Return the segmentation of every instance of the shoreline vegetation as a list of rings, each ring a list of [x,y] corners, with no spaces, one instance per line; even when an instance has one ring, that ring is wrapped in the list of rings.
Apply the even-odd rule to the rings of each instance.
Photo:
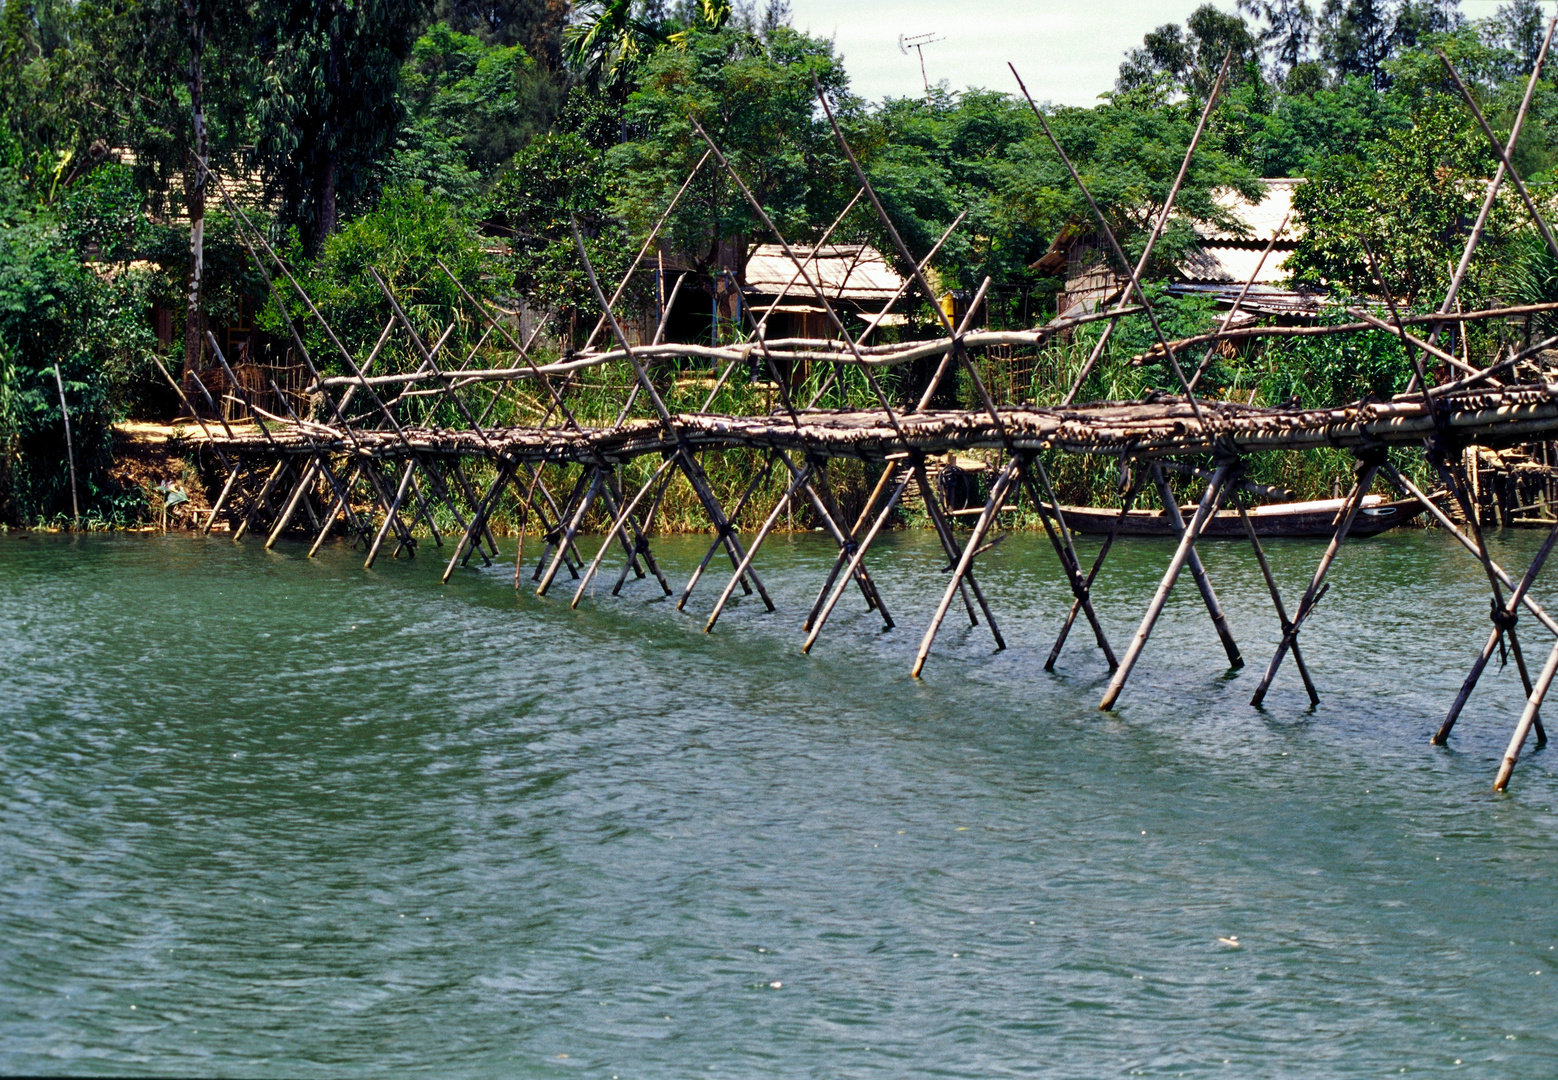
[[[268,239],[353,356],[366,357],[394,315],[373,274],[400,298],[416,335],[477,367],[513,362],[462,310],[466,299],[492,306],[545,362],[585,349],[600,311],[580,270],[574,230],[603,281],[626,280],[618,312],[647,340],[670,296],[665,332],[679,342],[748,341],[753,322],[741,281],[770,218],[792,241],[872,248],[908,274],[837,145],[815,95],[826,96],[897,232],[926,269],[932,296],[913,289],[871,342],[905,342],[936,335],[937,309],[988,291],[972,325],[1007,330],[1043,325],[1063,312],[1085,274],[1122,272],[1089,239],[1093,215],[1041,126],[1036,108],[1087,183],[1129,260],[1153,244],[1143,277],[1157,322],[1176,341],[1209,331],[1224,314],[1213,300],[1168,289],[1209,236],[1242,236],[1228,199],[1257,200],[1265,177],[1296,180],[1284,284],[1328,299],[1319,319],[1343,321],[1358,303],[1416,316],[1436,310],[1496,159],[1445,62],[1452,62],[1494,129],[1508,129],[1542,50],[1546,19],[1533,0],[1512,0],[1491,16],[1469,19],[1454,0],[1365,0],[1202,7],[1126,52],[1115,84],[1092,108],[1030,104],[1017,92],[930,85],[923,96],[863,101],[831,41],[794,28],[784,0],[571,3],[367,0],[325,26],[303,8],[230,0],[44,5],[0,0],[0,51],[19,75],[0,87],[0,528],[134,528],[183,522],[212,501],[207,462],[180,439],[153,435],[182,409],[159,364],[197,401],[208,385],[219,412],[242,418],[241,398],[308,416],[304,349],[327,377],[349,374],[297,298],[275,293],[253,259],[238,217]],[[1343,337],[1224,341],[1208,356],[1198,394],[1245,404],[1323,406],[1402,392],[1414,363],[1396,334],[1378,328]],[[1558,266],[1515,198],[1495,202],[1458,298],[1468,309],[1558,301]],[[1094,322],[1038,348],[995,347],[975,359],[998,403],[1058,403],[1104,331]],[[1145,314],[1121,319],[1076,399],[1129,400],[1175,386]],[[1540,77],[1513,158],[1538,204],[1552,205],[1558,176],[1558,82]],[[1305,499],[1330,497],[1351,473],[1347,454],[1327,450],[1256,457],[1250,478]],[[1546,315],[1449,327],[1438,344],[1473,367],[1553,333],[1558,321]],[[613,423],[631,372],[601,367],[569,377],[567,403],[583,423]],[[1059,456],[1048,462],[1062,503],[1117,506],[1115,466]],[[736,416],[770,412],[777,392],[756,370],[737,371],[707,408]],[[649,372],[672,410],[704,409],[709,369],[655,362]],[[487,403],[492,425],[535,425],[548,403],[516,384]],[[704,129],[756,192],[761,218],[717,169],[692,177],[705,150]],[[746,485],[754,460],[734,452],[704,463],[720,499]],[[693,494],[677,482],[657,514],[657,530],[699,529]],[[819,407],[876,407],[860,373],[849,367]],[[829,475],[846,513],[877,480],[863,465]],[[895,405],[912,403],[926,374],[906,365],[879,378]],[[412,372],[422,360],[404,341],[378,355],[375,376]],[[737,523],[750,529],[781,497],[780,478],[768,478]],[[935,406],[971,408],[977,397],[963,372]],[[623,275],[663,216],[660,245],[634,274]],[[1209,98],[1214,102],[1184,177],[1177,170]],[[229,386],[210,345],[219,341],[245,388]],[[1397,466],[1428,487],[1423,462],[1401,452]],[[527,527],[515,507],[501,507],[495,529]],[[961,463],[971,499],[989,470]],[[911,498],[893,524],[925,525]],[[1174,190],[1174,211],[1157,237],[1152,223]],[[1013,527],[1039,527],[1027,508],[1006,516]],[[803,507],[779,527],[815,528]],[[862,332],[868,311],[845,314],[846,331]],[[1186,501],[1199,486],[1183,475],[1172,482]],[[822,372],[787,372],[804,389]]]

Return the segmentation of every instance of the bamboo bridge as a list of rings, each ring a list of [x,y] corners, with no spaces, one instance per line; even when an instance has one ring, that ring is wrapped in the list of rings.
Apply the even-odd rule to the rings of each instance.
[[[1244,292],[1210,334],[1169,341],[1140,282],[1226,76],[1226,60],[1168,197],[1137,260],[1128,260],[1095,203],[1096,223],[1129,278],[1129,289],[1111,309],[1019,332],[980,332],[943,314],[924,275],[932,254],[917,260],[902,240],[835,122],[838,144],[908,274],[900,291],[863,333],[851,333],[813,272],[814,254],[839,222],[803,253],[790,246],[714,141],[693,121],[708,148],[611,296],[604,291],[575,226],[577,253],[602,314],[583,348],[543,363],[492,307],[463,292],[467,318],[513,357],[504,367],[482,367],[443,356],[449,332],[431,340],[418,333],[389,284],[370,270],[393,314],[373,348],[360,356],[344,345],[282,260],[229,198],[228,208],[284,315],[296,351],[312,374],[310,415],[268,413],[244,391],[213,336],[208,341],[232,389],[224,392],[260,422],[233,426],[206,385],[170,380],[202,427],[201,445],[220,461],[226,480],[205,528],[225,516],[236,540],[264,531],[269,547],[294,526],[313,536],[310,556],[339,529],[364,548],[369,567],[383,551],[414,553],[420,529],[443,547],[435,510],[457,523],[443,580],[474,558],[488,562],[498,551],[488,523],[501,498],[512,494],[544,540],[529,578],[544,596],[564,570],[575,580],[576,606],[608,557],[622,562],[613,595],[634,575],[678,596],[653,556],[654,522],[668,486],[679,477],[691,487],[713,534],[709,549],[676,600],[681,610],[717,559],[731,568],[705,622],[709,631],[738,590],[775,609],[761,578],[760,550],[788,507],[809,505],[838,550],[802,623],[804,652],[813,648],[839,601],[852,590],[889,630],[894,625],[866,561],[873,544],[912,484],[947,557],[946,576],[925,584],[941,598],[920,642],[911,674],[920,677],[944,620],[955,607],[1004,649],[993,597],[980,584],[976,568],[1001,509],[1025,496],[1037,513],[1074,599],[1044,666],[1053,669],[1078,619],[1113,672],[1099,707],[1115,706],[1179,577],[1188,568],[1232,667],[1244,662],[1196,547],[1206,523],[1223,507],[1238,511],[1283,635],[1251,699],[1260,706],[1289,654],[1312,704],[1320,698],[1299,643],[1329,586],[1330,570],[1376,477],[1415,500],[1479,562],[1491,592],[1491,630],[1433,742],[1443,745],[1494,651],[1512,651],[1528,697],[1494,783],[1502,791],[1528,738],[1545,741],[1538,710],[1558,671],[1558,640],[1539,669],[1527,663],[1516,628],[1524,616],[1558,639],[1558,623],[1529,593],[1558,537],[1557,525],[1524,571],[1507,570],[1494,560],[1475,513],[1465,469],[1466,450],[1558,438],[1558,389],[1539,362],[1558,337],[1505,351],[1481,369],[1438,345],[1449,326],[1558,310],[1558,303],[1460,313],[1454,303],[1494,202],[1506,180],[1516,188],[1555,258],[1558,244],[1509,161],[1531,98],[1530,89],[1506,141],[1483,125],[1499,161],[1443,302],[1433,315],[1402,316],[1390,295],[1341,326],[1231,326]],[[768,311],[749,311],[747,341],[722,347],[663,342],[664,320],[648,343],[632,344],[615,310],[628,282],[691,181],[705,167],[725,174],[794,265],[790,290],[824,310],[834,333],[829,339],[768,338]],[[1201,398],[1194,389],[1221,344],[1264,336],[1354,334],[1371,328],[1396,335],[1415,365],[1406,393],[1322,409],[1266,408]],[[1248,515],[1247,461],[1253,453],[1340,447],[1355,456],[1354,481],[1297,605],[1284,601]],[[1178,544],[1132,638],[1117,652],[1095,610],[1093,589],[1127,512],[1145,492],[1157,496],[1179,533]],[[992,346],[1039,346],[1092,321],[1104,324],[1099,342],[1059,406],[995,402],[970,357]],[[1122,495],[1118,523],[1089,563],[1082,558],[1044,462],[1055,453],[1089,455],[1119,463]],[[1144,313],[1176,386],[1135,402],[1074,401],[1120,318]],[[937,455],[977,449],[1001,462],[971,529],[956,528],[926,470]],[[581,371],[607,367],[632,374],[615,423],[582,424],[568,400]],[[942,332],[932,340],[872,346],[866,339],[894,303],[912,292],[931,301]],[[768,415],[722,415],[708,410],[733,370],[767,370],[780,400]],[[718,374],[702,411],[670,411],[654,376],[667,360],[694,360]],[[730,450],[757,451],[763,463],[730,510],[716,497],[702,462]],[[1418,450],[1462,511],[1463,526],[1389,462],[1390,448]],[[869,463],[879,475],[862,511],[845,516],[828,477],[840,460]],[[549,405],[542,421],[527,427],[487,425],[493,401],[517,384]],[[894,405],[876,374],[911,361],[936,367],[917,404]],[[818,408],[818,401],[848,370],[863,376],[877,407],[849,412]],[[732,524],[769,474],[787,481],[783,496],[754,533]],[[974,390],[975,408],[931,409],[938,388],[960,371]],[[1186,521],[1167,478],[1170,471],[1205,478],[1204,493]],[[802,362],[831,373],[808,401],[794,399],[786,373]],[[432,398],[459,421],[434,428],[415,422],[406,406]],[[611,523],[592,557],[580,551],[581,526],[592,508]],[[288,302],[329,342],[329,359],[311,357]],[[408,372],[375,371],[392,339],[415,366]],[[659,463],[645,483],[626,484],[625,467],[643,457]],[[1051,135],[1051,143],[1084,194],[1084,183]]]

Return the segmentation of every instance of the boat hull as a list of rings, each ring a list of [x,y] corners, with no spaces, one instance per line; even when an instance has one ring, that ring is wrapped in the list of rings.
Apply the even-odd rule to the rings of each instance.
[[[1327,538],[1332,535],[1344,500],[1335,499],[1295,504],[1270,504],[1252,508],[1248,513],[1259,537]],[[1355,518],[1348,536],[1369,537],[1406,523],[1419,516],[1424,508],[1415,499],[1390,502],[1371,495]],[[1072,531],[1088,535],[1108,535],[1114,527],[1119,515],[1118,510],[1084,507],[1062,506],[1063,517]],[[1119,535],[1177,537],[1179,532],[1163,510],[1131,510],[1119,530]],[[1236,510],[1221,510],[1205,526],[1202,537],[1214,539],[1244,539],[1245,533]],[[1181,508],[1187,522],[1196,510],[1194,506]]]

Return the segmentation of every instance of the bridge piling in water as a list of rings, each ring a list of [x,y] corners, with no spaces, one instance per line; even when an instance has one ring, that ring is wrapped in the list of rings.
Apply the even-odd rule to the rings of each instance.
[[[1493,597],[1493,628],[1434,742],[1443,743],[1498,645],[1513,650],[1528,698],[1495,782],[1502,791],[1531,730],[1543,741],[1539,708],[1558,667],[1558,648],[1533,680],[1514,630],[1520,609],[1557,636],[1558,625],[1529,594],[1558,539],[1556,526],[1517,584],[1493,559],[1469,492],[1465,448],[1505,446],[1558,435],[1558,384],[1539,376],[1520,381],[1519,365],[1558,339],[1533,345],[1479,370],[1461,360],[1433,387],[1424,363],[1441,325],[1558,310],[1558,303],[1486,310],[1420,317],[1389,310],[1389,323],[1363,310],[1361,322],[1319,327],[1236,327],[1225,317],[1215,332],[1170,342],[1160,331],[1149,356],[1258,338],[1356,333],[1385,326],[1408,348],[1418,374],[1409,393],[1320,409],[1279,408],[1156,392],[1141,400],[1043,406],[994,401],[970,356],[988,346],[1040,346],[1088,322],[1105,321],[1105,332],[1138,308],[1124,306],[1019,332],[973,330],[973,309],[954,327],[918,270],[862,334],[851,336],[813,271],[817,251],[798,252],[770,225],[796,272],[762,318],[747,310],[750,340],[714,346],[664,342],[665,313],[649,344],[633,344],[613,309],[626,292],[627,275],[608,298],[578,236],[579,255],[602,315],[585,348],[544,363],[507,326],[457,281],[465,320],[482,330],[477,346],[454,367],[439,364],[455,323],[424,341],[389,283],[373,275],[394,313],[363,360],[355,359],[278,255],[239,212],[236,226],[272,290],[284,281],[333,347],[348,374],[326,374],[307,355],[302,334],[284,310],[289,332],[311,373],[312,408],[277,416],[262,411],[219,358],[253,424],[231,425],[202,383],[195,383],[221,428],[207,425],[187,390],[169,377],[222,465],[222,490],[206,528],[225,513],[235,539],[262,528],[268,548],[295,526],[307,531],[310,557],[341,522],[370,569],[389,538],[398,554],[416,554],[418,524],[442,547],[438,514],[454,522],[444,582],[476,555],[486,564],[499,550],[489,524],[505,499],[512,497],[523,527],[515,557],[515,588],[526,570],[524,530],[533,527],[542,540],[530,577],[542,597],[565,570],[575,582],[570,605],[580,604],[615,551],[624,560],[612,596],[635,574],[675,596],[650,548],[666,493],[678,477],[690,487],[713,539],[676,600],[680,611],[721,550],[732,566],[704,622],[710,632],[740,591],[775,609],[758,569],[765,542],[795,503],[809,505],[838,551],[801,626],[809,653],[844,594],[852,588],[889,631],[895,624],[865,558],[913,483],[946,561],[938,604],[917,648],[911,675],[921,677],[951,606],[960,600],[973,628],[984,618],[997,651],[1007,646],[976,566],[1009,503],[1027,499],[1047,535],[1073,600],[1043,667],[1053,671],[1078,617],[1084,617],[1112,674],[1100,708],[1114,708],[1183,569],[1189,568],[1232,668],[1244,662],[1196,547],[1210,521],[1225,505],[1235,510],[1266,585],[1282,636],[1251,701],[1261,707],[1290,651],[1312,708],[1320,698],[1298,640],[1330,584],[1330,573],[1377,474],[1420,503],[1483,565]],[[1355,480],[1303,596],[1289,614],[1247,508],[1246,463],[1254,453],[1324,447],[1348,449],[1357,457]],[[1126,518],[1147,486],[1155,489],[1179,541],[1125,654],[1116,658],[1093,592]],[[1044,461],[1062,454],[1118,460],[1123,476],[1118,515],[1087,571]],[[971,530],[961,534],[941,500],[927,464],[939,454],[983,451],[997,470]],[[869,335],[912,283],[937,310],[943,334],[931,340],[869,345]],[[697,412],[671,412],[655,383],[653,365],[675,359],[712,363],[716,386]],[[771,339],[767,317],[797,283],[823,308],[840,336],[835,339]],[[716,395],[738,365],[761,365],[773,377],[778,406],[766,416],[712,412]],[[568,397],[581,372],[631,369],[615,422],[583,423]],[[1462,506],[1466,531],[1385,458],[1390,448],[1420,448]],[[911,408],[896,408],[875,373],[915,361],[935,361],[931,385]],[[702,462],[732,450],[758,458],[727,514]],[[859,512],[846,517],[829,473],[842,460],[880,469]],[[1196,472],[1190,459],[1210,456],[1214,463],[1195,514],[1183,521],[1165,468]],[[500,398],[528,386],[540,390],[540,421],[527,427],[490,422]],[[847,369],[861,372],[876,408],[819,409],[823,394]],[[777,468],[784,492],[745,543],[737,524]],[[967,374],[977,402],[968,410],[928,406],[955,366]],[[829,371],[812,401],[794,401],[786,374],[810,363]],[[767,216],[713,141],[676,198],[710,160]],[[577,540],[597,509],[607,528],[589,559]],[[861,170],[861,195],[889,230],[893,226]],[[479,366],[483,348],[514,350],[506,366]],[[629,484],[629,465],[659,456],[658,466]],[[387,370],[397,350],[412,358],[410,371]],[[669,207],[639,252],[638,265],[670,215]],[[1421,322],[1430,325],[1425,341],[1405,331]],[[1477,244],[1473,235],[1462,254],[1462,273]],[[482,392],[479,409],[463,396]]]

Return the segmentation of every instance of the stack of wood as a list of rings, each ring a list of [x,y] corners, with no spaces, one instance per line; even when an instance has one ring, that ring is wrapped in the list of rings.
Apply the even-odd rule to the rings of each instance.
[[[1538,442],[1497,450],[1470,446],[1466,451],[1465,465],[1480,524],[1487,527],[1550,526],[1558,520],[1558,453],[1558,446],[1551,442]]]

